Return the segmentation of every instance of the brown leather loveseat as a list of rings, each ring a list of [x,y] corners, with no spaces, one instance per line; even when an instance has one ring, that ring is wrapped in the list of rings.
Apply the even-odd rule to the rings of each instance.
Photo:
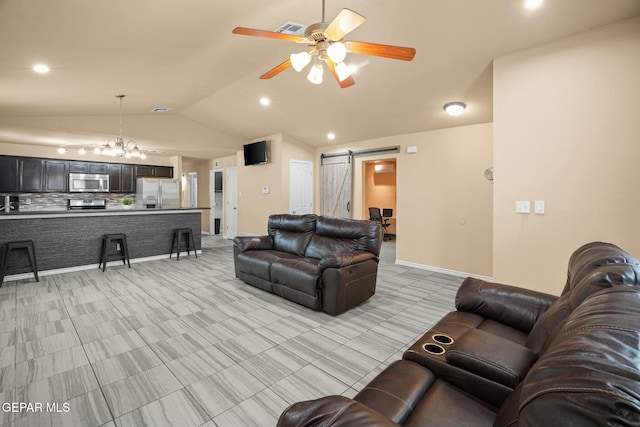
[[[342,396],[331,396],[292,405],[281,415],[278,426],[476,426],[640,426],[640,274],[640,262],[615,245],[595,242],[578,249],[570,258],[567,282],[560,298],[511,286],[468,279],[461,285],[456,298],[456,310],[445,316],[404,353],[403,359],[392,363],[352,399]]]
[[[270,216],[268,220],[268,236],[239,236],[234,238],[234,260],[236,277],[252,285],[313,309],[337,315],[367,300],[375,293],[381,238],[380,224],[369,221],[333,218],[328,216],[279,214]]]

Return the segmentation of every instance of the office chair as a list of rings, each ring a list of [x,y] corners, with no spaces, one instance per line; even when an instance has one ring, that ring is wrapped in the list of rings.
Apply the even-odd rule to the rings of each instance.
[[[384,241],[388,240],[386,234],[385,236],[385,231],[390,225],[387,219],[382,216],[380,208],[374,207],[370,207],[368,208],[369,210],[370,220],[379,222],[382,226],[383,240]]]

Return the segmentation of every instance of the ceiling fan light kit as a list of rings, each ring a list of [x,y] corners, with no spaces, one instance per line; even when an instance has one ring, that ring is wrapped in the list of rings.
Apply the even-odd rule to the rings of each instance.
[[[290,67],[299,73],[309,64],[315,55],[316,60],[307,77],[310,82],[316,84],[322,84],[323,62],[326,64],[341,88],[346,88],[355,84],[350,67],[343,62],[349,53],[361,54],[410,61],[414,58],[416,51],[412,48],[364,42],[351,41],[347,42],[343,41],[343,37],[363,24],[367,18],[349,9],[343,8],[331,23],[324,22],[324,0],[322,6],[322,22],[312,24],[307,27],[304,36],[242,27],[237,27],[231,32],[238,34],[277,39],[307,44],[309,51],[291,54],[289,59],[268,71],[259,78],[264,79],[269,79]]]
[[[461,102],[452,102],[445,104],[443,108],[449,115],[453,116],[457,116],[461,114],[466,108],[465,104]]]
[[[307,52],[301,52],[299,53],[295,53],[290,55],[290,59],[292,67],[298,72],[302,71],[302,70],[311,60],[311,55]]]

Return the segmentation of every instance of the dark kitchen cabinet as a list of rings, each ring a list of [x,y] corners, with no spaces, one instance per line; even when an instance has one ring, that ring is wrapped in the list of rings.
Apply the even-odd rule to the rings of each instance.
[[[104,163],[82,162],[69,162],[69,173],[79,173],[102,174],[109,174],[109,165]]]
[[[155,176],[155,168],[152,166],[147,166],[139,165],[135,167],[136,171],[136,176],[139,177],[151,177]]]
[[[136,177],[150,177],[169,178],[173,178],[173,167],[157,166],[153,166],[138,165],[136,168]]]
[[[119,164],[113,164],[109,166],[109,191],[112,193],[122,193],[122,171],[123,165]]]
[[[122,193],[135,193],[136,176],[135,175],[135,167],[132,165],[122,165]]]
[[[167,178],[173,178],[173,167],[166,167],[159,166],[155,167],[155,175],[156,177]]]
[[[42,192],[43,172],[43,160],[36,158],[19,158],[19,191],[24,192]]]
[[[109,173],[110,193],[135,193],[135,166],[124,164],[113,164],[109,166]]]
[[[19,189],[19,177],[18,158],[10,156],[0,156],[0,192],[17,192]]]
[[[68,186],[68,162],[64,161],[48,160],[44,160],[44,178],[43,182],[44,186],[43,190],[46,192],[67,192]]]

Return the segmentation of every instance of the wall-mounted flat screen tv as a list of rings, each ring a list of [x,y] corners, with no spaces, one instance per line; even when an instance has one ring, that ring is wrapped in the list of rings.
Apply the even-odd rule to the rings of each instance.
[[[258,164],[262,164],[267,163],[267,141],[260,141],[244,145],[244,162],[245,166]]]

